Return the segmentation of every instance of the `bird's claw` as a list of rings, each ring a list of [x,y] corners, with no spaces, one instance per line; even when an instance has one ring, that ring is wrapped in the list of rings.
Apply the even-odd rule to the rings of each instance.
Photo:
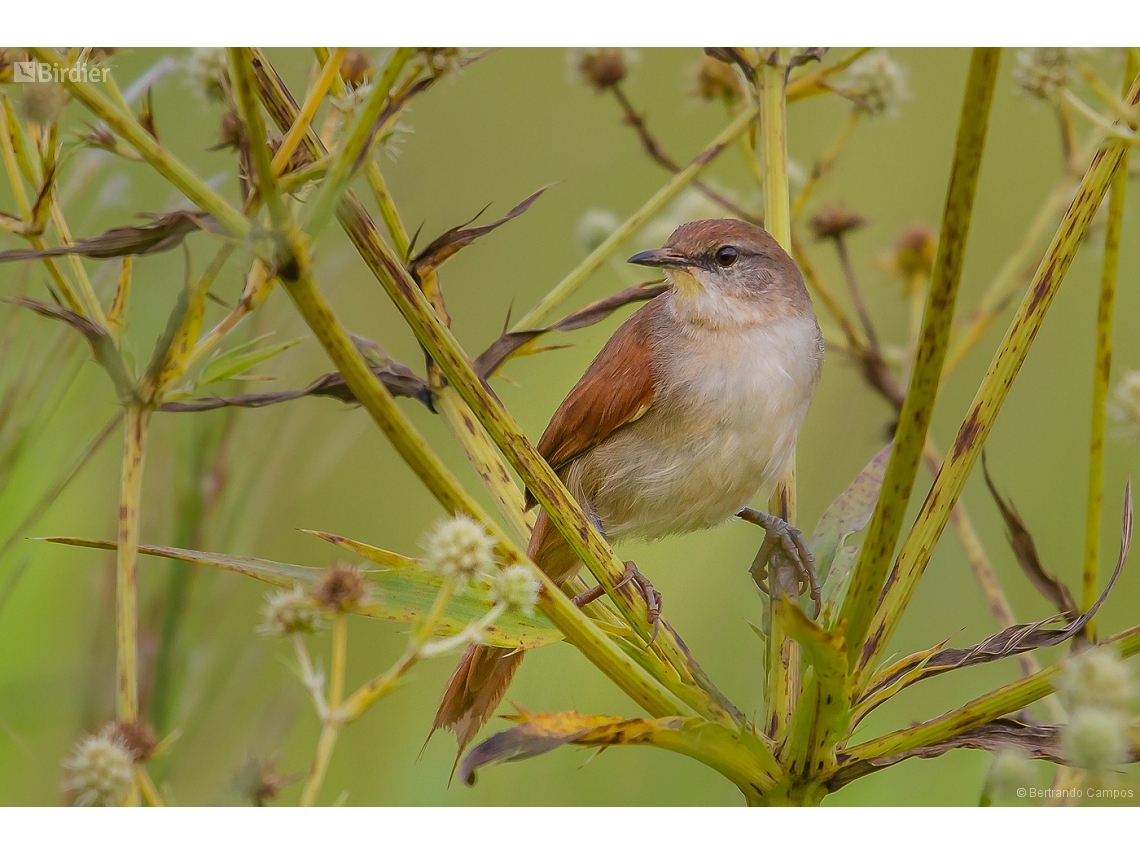
[[[750,573],[758,587],[766,594],[771,595],[767,566],[778,548],[783,556],[796,575],[798,594],[809,594],[815,606],[815,616],[819,615],[822,602],[820,585],[816,574],[814,559],[800,531],[778,516],[747,508],[739,513],[740,517],[765,529],[765,538],[750,568]]]
[[[662,598],[647,578],[638,571],[636,564],[632,561],[625,561],[624,565],[626,571],[616,587],[620,588],[631,582],[637,586],[647,604],[647,619],[652,630],[648,644],[652,645],[656,639],[660,626],[660,618],[662,606]]]
[[[647,603],[647,619],[652,629],[652,633],[649,642],[651,646],[656,639],[660,626],[660,617],[662,606],[662,598],[660,593],[656,591],[648,579],[641,574],[633,561],[625,561],[625,572],[614,589],[619,589],[632,582],[636,585]],[[605,592],[601,585],[595,586],[575,596],[571,601],[579,608],[600,598]]]

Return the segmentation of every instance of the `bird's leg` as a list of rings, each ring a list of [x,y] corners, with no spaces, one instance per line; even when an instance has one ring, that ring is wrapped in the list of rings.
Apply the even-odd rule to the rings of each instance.
[[[635,583],[647,602],[647,618],[652,628],[651,645],[655,640],[659,629],[662,604],[662,597],[655,589],[647,578],[640,573],[633,561],[625,561],[625,572],[614,589],[619,589],[631,582]],[[579,608],[596,600],[605,594],[604,588],[600,585],[596,585],[574,597],[571,601]]]
[[[796,528],[778,516],[749,508],[745,508],[736,515],[740,518],[759,526],[765,530],[765,538],[751,566],[749,571],[757,585],[765,594],[770,594],[766,566],[773,557],[774,552],[778,547],[795,574],[800,594],[809,593],[815,607],[815,615],[818,616],[821,609],[821,589],[815,570],[814,558],[808,548],[801,532]]]

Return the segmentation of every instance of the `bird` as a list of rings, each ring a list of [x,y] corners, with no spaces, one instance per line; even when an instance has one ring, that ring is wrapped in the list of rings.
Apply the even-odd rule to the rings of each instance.
[[[663,269],[666,289],[635,312],[616,330],[552,417],[536,447],[604,537],[613,544],[630,536],[649,540],[715,527],[744,512],[767,531],[761,556],[781,547],[802,579],[819,596],[810,555],[798,530],[777,516],[747,509],[747,502],[761,490],[769,491],[791,466],[797,438],[822,371],[825,346],[810,298],[794,260],[762,226],[734,219],[707,219],[680,224],[661,248],[636,253],[628,262]],[[462,752],[493,713],[523,658],[522,651],[474,644],[467,648],[444,693],[431,730],[452,729]],[[527,556],[558,585],[572,578],[581,568],[580,559],[541,509],[528,544]],[[643,590],[655,636],[661,598],[631,561],[621,583],[635,582]],[[603,594],[598,586],[574,599],[580,605]],[[536,503],[529,490],[524,497],[528,511]],[[753,576],[763,585],[754,562]]]

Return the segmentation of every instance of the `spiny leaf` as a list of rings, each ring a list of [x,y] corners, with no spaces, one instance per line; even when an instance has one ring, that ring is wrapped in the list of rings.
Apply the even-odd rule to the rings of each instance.
[[[168,251],[178,246],[189,233],[202,229],[207,231],[216,229],[217,225],[213,217],[200,211],[178,210],[161,216],[141,226],[116,227],[98,236],[78,240],[71,246],[42,249],[17,249],[0,252],[0,262],[77,255],[97,259],[103,259],[134,255],[144,255]]]
[[[1044,596],[1063,614],[1070,616],[1077,615],[1079,610],[1067,585],[1055,575],[1045,568],[1040,558],[1034,539],[1013,503],[1003,499],[988,470],[987,455],[982,453],[982,467],[985,482],[1005,522],[1008,538],[1019,565],[1034,586]]]
[[[441,579],[425,569],[422,573],[398,572],[377,572],[368,574],[370,601],[356,609],[356,614],[413,624],[426,615],[435,601],[441,584]],[[310,586],[325,568],[291,564],[264,559],[160,546],[140,545],[139,553],[178,560],[240,573],[279,587]],[[484,631],[483,643],[510,648],[532,648],[561,640],[562,636],[541,614],[527,616],[511,610]],[[449,636],[457,634],[474,621],[486,615],[489,605],[487,587],[474,585],[454,593],[438,625],[437,634]],[[114,551],[118,545],[112,541],[67,537],[43,538],[48,542]]]
[[[258,349],[251,349],[252,342],[218,355],[204,367],[197,384],[199,386],[231,379],[257,365],[296,346],[308,337],[304,336]]]
[[[654,282],[629,287],[618,293],[594,302],[546,327],[504,333],[474,360],[474,364],[479,376],[487,381],[507,359],[526,352],[526,348],[533,345],[533,340],[551,331],[568,332],[599,323],[621,307],[631,303],[653,299],[665,291],[667,286]]]
[[[863,701],[869,700],[871,694],[891,687],[895,682],[905,678],[908,684],[938,673],[1004,658],[1044,647],[1054,646],[1072,638],[1082,631],[1106,600],[1117,581],[1129,553],[1132,538],[1133,520],[1131,481],[1126,486],[1122,510],[1121,543],[1117,564],[1107,585],[1089,610],[1056,629],[1042,628],[1064,616],[1053,616],[1034,623],[1011,626],[984,639],[973,647],[964,649],[936,649],[909,657],[875,678]],[[871,707],[882,701],[876,699]]]
[[[409,272],[419,284],[426,273],[436,269],[457,252],[482,236],[526,212],[536,199],[554,184],[549,184],[534,192],[499,219],[482,226],[467,228],[483,211],[474,218],[445,232],[429,244],[426,248],[413,258],[409,266]]]
[[[27,297],[1,298],[7,302],[27,308],[44,317],[63,321],[82,334],[89,344],[96,360],[107,372],[115,386],[120,399],[127,400],[133,393],[133,385],[127,367],[111,333],[99,324],[65,307]]]

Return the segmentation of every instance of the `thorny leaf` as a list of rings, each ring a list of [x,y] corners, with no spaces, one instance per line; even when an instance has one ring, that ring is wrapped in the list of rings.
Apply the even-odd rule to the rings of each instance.
[[[468,228],[468,226],[484,212],[486,208],[470,220],[443,233],[412,259],[408,267],[409,272],[418,284],[422,284],[422,277],[429,272],[435,270],[461,249],[472,243],[473,241],[526,212],[538,197],[554,184],[548,184],[533,193],[499,219],[481,226]]]
[[[1004,500],[989,473],[986,455],[982,454],[982,467],[985,482],[998,507],[1006,526],[1008,539],[1019,564],[1035,588],[1060,611],[1067,616],[1077,615],[1079,610],[1068,587],[1058,577],[1047,570],[1040,559],[1034,539],[1012,502]]]
[[[821,62],[829,49],[825,47],[804,48],[792,56],[789,61],[788,68],[790,70],[812,61]]]
[[[304,388],[277,392],[252,393],[229,396],[214,395],[190,400],[164,402],[158,409],[170,412],[199,412],[227,407],[258,408],[310,396],[330,397],[349,404],[357,404],[357,400],[340,372],[334,372],[320,377]],[[389,359],[387,364],[370,365],[373,374],[393,396],[413,398],[419,401],[434,414],[435,408],[431,390],[427,383],[407,367]]]
[[[256,349],[256,345],[265,339],[264,335],[215,356],[210,362],[205,365],[197,382],[197,387],[234,378],[255,366],[298,345],[308,337],[304,336],[287,341]]]
[[[850,484],[831,504],[820,518],[811,537],[809,548],[815,559],[817,573],[823,580],[823,602],[833,610],[842,593],[843,584],[857,554],[857,548],[844,556],[845,560],[837,561],[848,537],[864,529],[869,522],[878,498],[892,446],[888,444],[869,462]]]
[[[354,614],[414,624],[430,611],[441,585],[441,578],[426,568],[415,571],[368,572],[370,599],[355,609]],[[140,554],[174,559],[240,573],[278,587],[311,586],[326,568],[291,564],[264,559],[160,546],[140,545]],[[529,616],[512,609],[483,631],[482,643],[510,648],[532,648],[561,640],[562,636],[541,613]],[[453,593],[437,627],[437,634],[447,636],[458,634],[474,621],[486,616],[489,606],[488,586],[479,582]],[[52,543],[114,551],[118,545],[113,541],[68,537],[43,538]]]
[[[1060,749],[1061,726],[1030,724],[1010,718],[1000,718],[979,725],[965,732],[933,745],[919,747],[892,755],[858,762],[841,768],[828,784],[833,789],[838,789],[851,781],[882,768],[891,766],[910,758],[934,758],[958,748],[970,748],[996,752],[1009,747],[1018,747],[1027,752],[1031,758],[1046,760],[1059,765],[1068,765],[1068,761]],[[1126,762],[1140,762],[1140,750],[1133,746]]]
[[[1034,623],[1011,626],[986,638],[971,648],[961,649],[937,647],[911,656],[878,674],[860,700],[864,713],[893,695],[894,691],[882,694],[901,679],[908,685],[938,673],[1004,658],[1044,647],[1054,646],[1072,638],[1082,631],[1106,600],[1118,579],[1129,552],[1133,529],[1133,507],[1131,481],[1126,484],[1122,513],[1121,542],[1117,564],[1107,585],[1090,609],[1056,630],[1042,628],[1064,616],[1053,616]]]
[[[88,342],[98,363],[106,370],[112,381],[120,398],[127,401],[133,394],[133,385],[122,356],[111,333],[99,324],[65,307],[27,297],[1,298],[6,302],[25,307],[44,317],[63,321],[81,333]]]
[[[658,281],[629,287],[618,293],[594,302],[568,315],[548,327],[504,333],[473,361],[478,375],[485,380],[489,379],[505,361],[522,348],[544,334],[554,331],[567,332],[583,328],[601,322],[618,309],[628,304],[653,299],[668,289]]]
[[[177,210],[161,216],[141,226],[126,226],[113,228],[96,237],[81,239],[70,246],[42,249],[17,249],[0,252],[0,262],[77,255],[95,259],[105,259],[133,255],[144,255],[167,251],[178,246],[187,235],[200,229],[209,231],[216,228],[217,224],[213,217],[201,211]]]

